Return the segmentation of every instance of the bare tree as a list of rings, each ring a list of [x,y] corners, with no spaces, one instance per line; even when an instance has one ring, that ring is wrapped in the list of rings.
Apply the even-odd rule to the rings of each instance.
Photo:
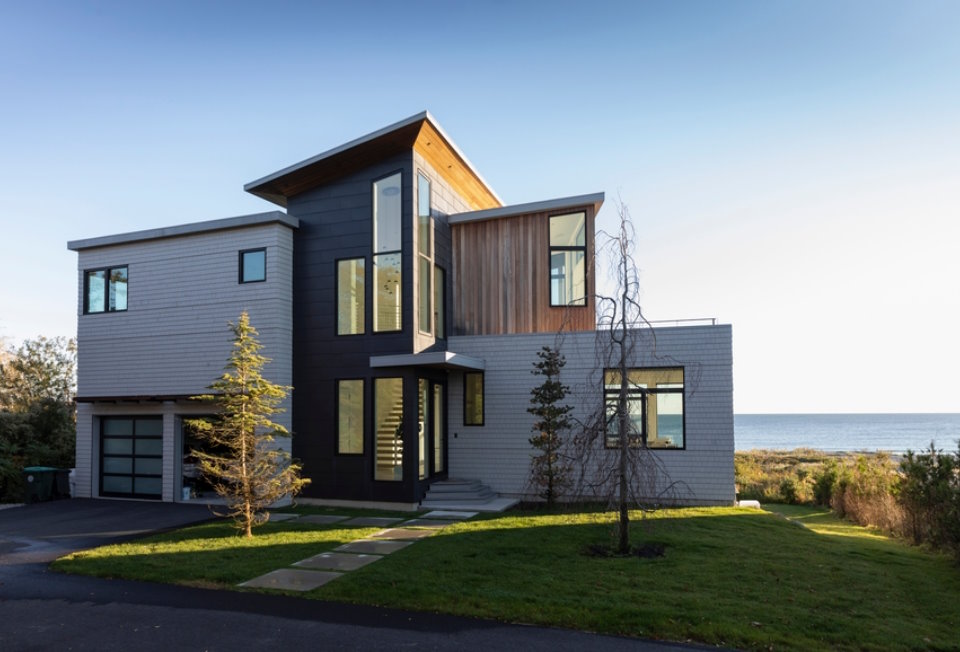
[[[638,298],[640,289],[638,270],[634,261],[635,233],[627,206],[617,203],[619,221],[617,233],[598,232],[598,258],[608,259],[613,290],[609,295],[597,294],[597,330],[595,373],[601,376],[589,379],[589,391],[595,397],[596,386],[604,389],[599,408],[582,422],[580,432],[572,441],[569,456],[578,468],[572,493],[580,500],[601,500],[617,510],[617,553],[630,553],[630,510],[640,508],[645,513],[659,505],[678,501],[686,488],[682,483],[673,482],[663,464],[654,451],[647,447],[643,434],[642,414],[631,413],[631,397],[645,397],[645,389],[632,379],[630,372],[640,358],[661,363],[670,359],[656,356],[656,334],[644,315]]]

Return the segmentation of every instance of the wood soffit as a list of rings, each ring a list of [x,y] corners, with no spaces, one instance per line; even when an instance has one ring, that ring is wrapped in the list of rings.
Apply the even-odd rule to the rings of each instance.
[[[248,185],[247,190],[251,193],[286,208],[288,198],[360,170],[386,158],[416,149],[433,168],[465,198],[474,210],[498,207],[502,204],[494,193],[439,131],[435,128],[428,118],[420,119],[308,164],[254,186]]]

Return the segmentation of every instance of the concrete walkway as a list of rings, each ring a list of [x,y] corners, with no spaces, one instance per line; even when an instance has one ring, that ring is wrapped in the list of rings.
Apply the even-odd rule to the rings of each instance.
[[[399,525],[380,531],[365,539],[360,539],[340,546],[329,552],[320,553],[294,563],[294,567],[275,570],[239,584],[238,587],[301,591],[310,591],[338,578],[347,572],[369,565],[396,551],[407,547],[420,539],[433,535],[441,529],[457,522],[478,515],[475,511],[436,510],[417,518],[404,521],[396,518],[368,517],[351,517],[336,515],[302,516],[297,521],[326,525],[381,526]],[[271,514],[271,520],[293,520],[297,515],[281,513]]]

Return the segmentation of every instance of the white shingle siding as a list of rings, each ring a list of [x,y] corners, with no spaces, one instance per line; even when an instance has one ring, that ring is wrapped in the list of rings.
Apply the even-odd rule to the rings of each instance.
[[[681,496],[688,502],[702,504],[731,504],[735,498],[733,461],[734,447],[732,390],[732,328],[726,326],[696,326],[655,329],[656,347],[648,332],[639,337],[633,367],[678,366],[685,367],[685,450],[655,451],[673,482],[683,482],[689,492]],[[532,449],[528,441],[534,417],[528,413],[530,391],[540,380],[530,372],[538,350],[557,343],[556,334],[519,334],[496,336],[459,336],[449,338],[449,350],[485,359],[485,425],[463,426],[462,374],[451,374],[449,394],[449,476],[480,479],[502,494],[525,495]],[[575,406],[574,416],[583,420],[600,405],[602,377],[596,354],[596,337],[604,337],[604,332],[565,333],[559,346],[567,362],[560,377],[572,390],[567,402]]]

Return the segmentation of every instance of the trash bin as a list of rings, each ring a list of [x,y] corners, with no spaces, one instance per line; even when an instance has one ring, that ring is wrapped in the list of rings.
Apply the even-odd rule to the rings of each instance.
[[[70,498],[72,494],[71,492],[70,479],[70,469],[56,469],[55,476],[54,498]]]
[[[32,466],[24,468],[23,472],[25,488],[25,497],[27,502],[33,502],[48,501],[52,499],[54,494],[55,484],[57,469],[53,467]]]

